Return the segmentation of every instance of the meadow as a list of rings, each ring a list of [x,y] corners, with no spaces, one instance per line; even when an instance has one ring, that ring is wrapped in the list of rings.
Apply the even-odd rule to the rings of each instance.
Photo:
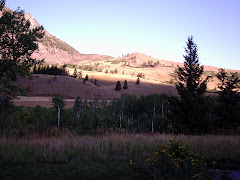
[[[192,146],[194,152],[201,154],[206,162],[216,162],[216,168],[223,169],[240,169],[240,153],[239,155],[240,140],[239,136],[227,135],[207,135],[197,136],[181,135],[175,136],[171,134],[149,133],[128,133],[124,132],[120,133],[107,133],[99,135],[79,135],[75,136],[66,132],[61,132],[58,136],[52,137],[34,135],[20,138],[0,137],[0,150],[1,166],[0,179],[6,178],[27,177],[31,178],[52,177],[64,178],[69,177],[74,178],[81,177],[81,179],[129,179],[134,173],[129,162],[134,163],[142,163],[145,159],[149,158],[154,151],[157,145],[166,145],[171,138],[184,141],[186,145]]]

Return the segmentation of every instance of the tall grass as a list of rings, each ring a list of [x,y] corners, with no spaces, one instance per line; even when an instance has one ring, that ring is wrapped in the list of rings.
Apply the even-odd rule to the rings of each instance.
[[[128,160],[141,160],[150,156],[157,144],[164,145],[175,135],[163,134],[113,134],[109,134],[94,136],[73,136],[67,135],[60,137],[33,137],[16,139],[0,137],[0,157],[2,163],[65,163],[84,161],[89,161],[93,162],[119,159]],[[192,136],[180,135],[175,138],[178,140],[182,140],[187,144],[192,146],[195,152],[198,152],[202,154],[205,159],[217,159],[226,158],[238,160],[240,161],[240,140],[239,136],[212,135],[200,136]]]

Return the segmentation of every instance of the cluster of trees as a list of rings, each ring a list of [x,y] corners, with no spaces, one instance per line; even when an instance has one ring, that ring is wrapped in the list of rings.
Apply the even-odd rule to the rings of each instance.
[[[155,67],[161,65],[161,63],[159,61],[155,62],[154,63],[152,59],[151,62],[149,59],[148,62],[143,62],[142,66],[143,65],[144,66],[151,67]]]
[[[237,129],[240,125],[240,98],[239,89],[238,85],[240,81],[236,73],[232,73],[228,74],[224,69],[220,69],[219,73],[217,74],[217,78],[221,81],[218,87],[220,90],[217,99],[216,105],[209,101],[210,96],[205,96],[207,86],[207,82],[210,76],[202,80],[202,75],[204,71],[204,67],[200,65],[197,50],[197,45],[193,42],[193,37],[189,37],[187,43],[186,42],[187,47],[185,49],[186,55],[184,55],[185,60],[184,67],[178,67],[176,71],[177,73],[177,79],[176,88],[180,97],[170,97],[168,102],[170,106],[168,118],[172,125],[175,133],[199,134],[208,133],[214,131],[228,131],[232,129]]]
[[[115,88],[116,91],[119,91],[123,88],[124,89],[128,89],[128,84],[126,79],[124,82],[124,84],[122,88],[122,86],[120,81],[117,81]],[[140,78],[138,77],[136,81],[136,85],[139,85],[140,83]]]
[[[67,68],[65,66],[57,67],[57,65],[34,65],[31,72],[33,73],[31,74],[43,74],[56,75],[54,76],[58,75],[69,76],[69,71],[65,69]]]
[[[113,74],[117,74],[118,73],[118,69],[115,68],[114,70],[110,70],[110,72],[107,68],[105,71],[106,74],[110,73]]]
[[[103,129],[107,130],[112,129],[117,129],[121,128],[136,132],[167,132],[168,128],[168,122],[166,117],[168,106],[166,95],[162,95],[154,94],[155,95],[144,96],[137,98],[132,95],[122,95],[120,99],[108,100],[100,100],[96,99],[92,100],[84,100],[79,97],[76,98],[73,108],[64,108],[64,99],[62,95],[57,95],[52,98],[54,105],[52,108],[46,108],[38,106],[34,108],[27,108],[16,107],[11,109],[11,112],[4,116],[0,125],[0,130],[2,134],[13,133],[17,135],[29,133],[45,132],[50,128],[55,127],[67,129],[81,133],[90,133],[95,132],[99,129]]]
[[[176,129],[175,125],[169,117],[171,115],[171,105],[169,101],[170,96],[163,94],[151,94],[153,95],[143,96],[140,99],[133,95],[122,95],[120,99],[106,100],[92,99],[94,100],[85,100],[79,97],[76,97],[73,108],[64,108],[65,103],[63,96],[57,95],[52,98],[54,105],[52,108],[47,108],[38,106],[34,108],[29,108],[13,107],[10,109],[3,106],[0,107],[5,109],[1,111],[5,113],[1,118],[0,130],[1,134],[18,135],[22,135],[30,133],[46,133],[50,128],[57,127],[61,129],[67,129],[73,132],[80,133],[93,133],[98,132],[100,128],[104,131],[121,129],[125,129],[131,132],[144,132],[187,133],[187,129],[183,132]],[[208,103],[212,109],[208,113],[207,119],[210,132],[218,132],[222,133],[225,129],[218,125],[220,117],[214,113],[218,112],[214,110],[221,106],[218,101],[218,97],[214,96],[208,98]],[[183,127],[191,124],[182,124]],[[7,108],[9,112],[4,112]],[[205,131],[199,131],[200,133],[204,133]],[[197,127],[192,126],[193,130]],[[230,122],[229,127],[232,125]]]

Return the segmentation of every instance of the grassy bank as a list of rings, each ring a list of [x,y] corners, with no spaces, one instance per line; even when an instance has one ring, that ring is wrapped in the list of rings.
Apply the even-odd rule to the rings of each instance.
[[[142,161],[150,156],[154,151],[156,144],[165,145],[175,135],[159,134],[104,134],[106,135],[88,136],[77,136],[65,135],[58,137],[32,137],[15,139],[17,138],[0,138],[1,177],[7,177],[13,171],[25,173],[29,171],[28,175],[31,174],[45,175],[49,172],[49,177],[54,176],[49,171],[49,169],[54,169],[55,175],[68,175],[73,174],[81,176],[86,175],[91,175],[93,179],[101,176],[101,174],[105,176],[109,175],[109,178],[113,178],[116,174],[121,173],[117,176],[125,177],[131,174],[131,170],[129,167],[129,161]],[[183,140],[187,145],[191,145],[196,153],[201,153],[205,160],[209,160],[216,161],[219,168],[240,169],[237,165],[240,161],[240,154],[239,150],[240,146],[240,140],[239,136],[212,135],[200,136],[192,136],[180,135],[175,137],[178,140]],[[24,168],[28,170],[23,171]]]

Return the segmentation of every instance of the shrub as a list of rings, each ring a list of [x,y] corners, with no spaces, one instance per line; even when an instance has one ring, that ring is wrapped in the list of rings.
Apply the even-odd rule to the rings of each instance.
[[[167,145],[162,146],[158,146],[152,156],[152,157],[146,159],[144,165],[133,165],[134,170],[136,170],[138,174],[148,179],[205,179],[209,179],[212,174],[208,172],[207,168],[207,163],[203,159],[203,157],[198,154],[194,153],[191,146],[184,145],[184,142],[180,141],[179,142],[172,138]]]

